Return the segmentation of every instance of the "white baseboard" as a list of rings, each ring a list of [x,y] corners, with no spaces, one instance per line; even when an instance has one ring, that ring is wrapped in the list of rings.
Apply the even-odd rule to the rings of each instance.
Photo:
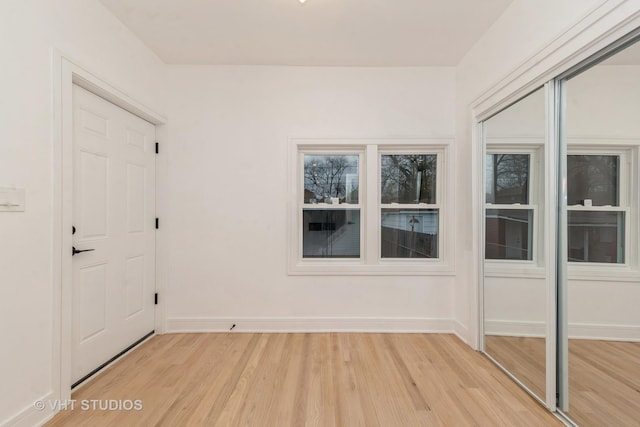
[[[275,333],[298,332],[383,332],[404,333],[454,333],[454,321],[450,319],[422,318],[168,318],[166,333],[193,332],[229,332],[232,326],[237,325],[233,328],[234,332]]]
[[[594,324],[578,323],[570,323],[568,332],[570,339],[602,340],[613,341],[619,341],[640,342],[640,326],[629,325]],[[542,322],[508,321],[500,320],[490,320],[485,322],[485,334],[490,335],[529,337],[544,338],[546,333],[546,324]]]
[[[592,324],[569,324],[569,338],[576,339],[607,340],[605,341],[619,341],[640,342],[640,325],[614,325]]]
[[[469,343],[468,328],[456,320],[452,320],[453,326],[453,332],[459,339],[465,343],[465,344],[470,345]]]
[[[513,321],[497,320],[487,320],[485,323],[485,334],[489,335],[510,336],[525,337],[542,338],[546,336],[546,323],[542,322]]]
[[[41,426],[55,415],[56,411],[52,408],[54,400],[54,395],[52,392],[36,400],[21,411],[15,415],[8,419],[3,421],[0,426],[5,427],[26,427]],[[36,408],[36,402],[44,404],[42,411]]]

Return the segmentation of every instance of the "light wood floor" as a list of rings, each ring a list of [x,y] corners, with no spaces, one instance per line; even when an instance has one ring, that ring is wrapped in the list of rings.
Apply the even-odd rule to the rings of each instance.
[[[57,415],[47,426],[237,426],[400,426],[562,426],[560,422],[532,399],[487,359],[451,335],[423,334],[175,334],[154,337],[72,395],[78,402],[84,399],[140,399],[144,403],[141,411],[66,411]]]
[[[545,338],[512,337],[502,336],[485,336],[485,343],[486,351],[504,367],[528,387],[533,392],[543,400],[545,400],[546,386],[546,370],[545,363],[546,359]]]
[[[640,427],[640,343],[570,339],[569,344],[569,411],[565,413],[581,427],[599,427],[603,426],[632,427]],[[501,337],[493,336],[486,339],[487,351],[526,383],[534,391],[544,390],[544,339],[515,337]]]

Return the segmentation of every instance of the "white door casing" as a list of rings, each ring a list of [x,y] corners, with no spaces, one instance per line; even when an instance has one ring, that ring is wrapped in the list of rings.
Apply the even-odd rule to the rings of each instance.
[[[73,255],[72,363],[71,368],[72,382],[76,382],[154,329],[155,255],[155,126],[74,84],[73,89],[73,219],[74,226],[73,245],[77,250],[94,249]]]

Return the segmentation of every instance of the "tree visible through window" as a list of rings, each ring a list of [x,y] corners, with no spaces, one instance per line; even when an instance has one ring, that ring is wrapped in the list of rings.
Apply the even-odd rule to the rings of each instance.
[[[529,172],[530,154],[492,154],[487,157],[487,190],[486,199],[487,203],[498,204],[528,203]]]
[[[625,263],[625,233],[626,213],[620,205],[620,155],[567,155],[567,164],[568,232],[568,260],[572,262]]]
[[[381,158],[380,177],[381,201],[381,258],[438,258],[439,210],[436,205],[437,171],[437,154],[383,154]]]
[[[531,154],[493,153],[486,156],[486,202],[488,206],[485,213],[485,259],[522,260],[532,260],[534,206],[530,205],[530,170]]]
[[[436,199],[436,193],[437,155],[381,155],[381,200],[382,204],[393,203],[423,203],[434,204]]]
[[[342,203],[358,203],[358,183],[359,179],[358,172],[358,155],[304,155],[304,203],[328,202],[330,198],[337,198]]]
[[[358,206],[359,200],[359,154],[336,154],[326,155],[304,154],[304,193],[303,202],[305,207],[302,211],[303,236],[303,258],[360,258],[360,210]],[[354,208],[344,209],[348,205],[354,205]]]

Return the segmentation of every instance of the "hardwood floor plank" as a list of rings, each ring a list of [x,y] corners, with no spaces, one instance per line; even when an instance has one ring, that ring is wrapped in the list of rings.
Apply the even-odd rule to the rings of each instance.
[[[430,426],[551,426],[562,424],[532,399],[487,359],[450,335],[424,334],[349,334],[345,333],[289,334],[226,334],[181,334],[157,336],[142,345],[72,395],[76,400],[139,399],[144,403],[142,411],[72,410],[59,413],[47,426],[184,426],[368,426]]]
[[[357,386],[353,370],[349,345],[348,334],[339,334],[333,333],[331,336],[333,353],[332,351],[333,381],[335,386],[336,400],[336,425],[340,427],[348,427],[352,426],[357,427],[369,425],[366,419],[361,398]]]
[[[380,424],[378,420],[376,404],[369,382],[362,365],[361,361],[364,356],[359,348],[360,343],[358,334],[345,334],[345,340],[348,344],[349,358],[349,371],[350,379],[354,384],[363,413],[366,426],[379,426]]]

